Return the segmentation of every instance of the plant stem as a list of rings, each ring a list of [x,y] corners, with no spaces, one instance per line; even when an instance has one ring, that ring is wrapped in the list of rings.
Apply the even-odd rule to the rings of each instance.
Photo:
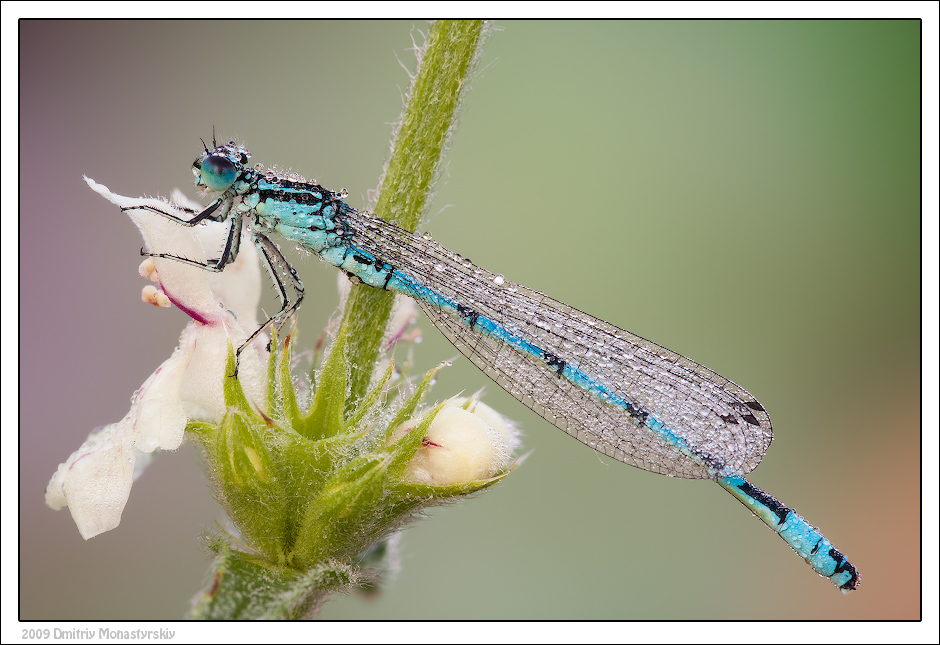
[[[392,152],[382,180],[376,210],[377,215],[413,232],[427,208],[434,184],[440,173],[440,162],[454,129],[461,99],[468,86],[468,78],[480,53],[486,29],[483,21],[441,21],[432,24],[426,44],[418,51],[418,70],[393,143]],[[212,567],[212,584],[197,598],[191,616],[198,619],[301,618],[314,612],[327,594],[369,582],[357,575],[353,558],[331,559],[332,553],[309,568],[295,569],[234,548],[223,538],[210,544],[217,554]],[[366,398],[394,301],[393,293],[359,285],[353,288],[347,300],[342,330],[345,341],[333,345],[340,353],[345,351],[350,383],[347,410]],[[245,463],[256,466],[255,461],[249,459]]]
[[[487,29],[484,21],[438,21],[431,26],[427,42],[418,53],[419,66],[393,142],[392,152],[381,183],[375,214],[411,232],[415,230],[428,206],[433,188],[440,173],[440,164],[454,130],[461,100],[468,86],[469,77],[480,54]],[[382,342],[394,301],[394,293],[360,285],[353,287],[346,304],[343,321],[349,326],[348,362],[353,366],[348,404],[352,404],[364,396],[372,378],[372,369],[382,348]]]

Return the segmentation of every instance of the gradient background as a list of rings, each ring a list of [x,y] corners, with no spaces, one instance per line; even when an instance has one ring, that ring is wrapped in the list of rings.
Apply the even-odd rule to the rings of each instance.
[[[462,360],[440,377],[435,397],[487,387],[486,402],[521,422],[532,457],[505,482],[476,500],[440,509],[404,533],[401,572],[375,601],[346,596],[326,605],[322,618],[428,618],[917,619],[920,611],[920,24],[916,22],[715,22],[501,22],[487,44],[427,227],[438,241],[486,267],[687,355],[749,388],[772,414],[777,438],[752,480],[817,524],[863,573],[861,590],[846,598],[799,560],[786,545],[715,484],[659,477],[600,457],[529,412]],[[257,162],[291,168],[350,194],[349,203],[363,206],[381,171],[413,59],[408,49],[424,22],[221,22],[21,22],[20,223],[20,618],[29,619],[179,618],[202,585],[208,561],[198,536],[223,516],[209,495],[193,448],[162,456],[135,485],[120,528],[84,543],[67,511],[53,512],[42,503],[47,479],[94,427],[121,419],[133,392],[173,349],[186,317],[140,303],[139,236],[134,226],[82,182],[83,173],[124,195],[163,194],[178,186],[192,195],[190,165],[213,132],[245,141]],[[302,343],[311,343],[336,307],[335,273],[318,261],[293,254],[309,291],[301,315]],[[425,342],[415,348],[422,368],[458,354],[425,320]]]

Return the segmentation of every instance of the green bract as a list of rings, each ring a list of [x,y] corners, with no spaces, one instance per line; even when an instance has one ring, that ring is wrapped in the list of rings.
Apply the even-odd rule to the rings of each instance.
[[[420,422],[397,440],[392,439],[393,430],[413,416],[438,369],[430,371],[415,387],[404,381],[388,387],[394,371],[392,365],[362,399],[346,406],[349,370],[345,355],[347,340],[346,328],[342,326],[324,362],[307,409],[298,406],[298,394],[290,373],[290,338],[271,354],[268,373],[268,413],[260,412],[246,399],[237,378],[227,377],[224,390],[227,411],[220,425],[190,421],[186,430],[202,445],[217,497],[226,508],[246,548],[244,555],[258,566],[306,572],[331,561],[354,565],[357,555],[386,537],[425,507],[486,488],[508,474],[508,468],[490,478],[442,486],[413,483],[402,477],[406,468],[421,446],[429,426],[444,403],[425,413]],[[228,370],[234,372],[234,352],[230,350]],[[349,575],[336,578],[348,583]],[[227,557],[240,556],[229,551]]]

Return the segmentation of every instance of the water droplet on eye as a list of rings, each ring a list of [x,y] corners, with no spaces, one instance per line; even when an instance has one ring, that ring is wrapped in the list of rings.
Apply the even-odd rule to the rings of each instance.
[[[504,284],[505,280],[503,276],[498,274],[494,276],[493,281],[496,285],[500,285]]]

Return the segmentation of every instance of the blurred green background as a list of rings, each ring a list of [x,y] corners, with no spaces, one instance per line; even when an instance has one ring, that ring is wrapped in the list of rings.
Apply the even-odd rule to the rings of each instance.
[[[913,619],[920,612],[920,24],[912,21],[579,22],[500,22],[488,42],[426,227],[439,242],[488,268],[687,355],[750,389],[771,413],[777,438],[751,479],[818,525],[863,573],[861,589],[847,598],[811,570],[743,507],[712,483],[669,479],[603,459],[523,408],[462,359],[439,378],[436,398],[487,386],[486,402],[520,422],[533,455],[503,485],[466,503],[441,509],[403,533],[400,572],[377,598],[342,597],[326,605],[322,618],[434,618]],[[94,427],[121,419],[133,392],[173,349],[186,316],[140,303],[139,236],[129,221],[82,183],[83,173],[124,195],[167,194],[176,186],[192,195],[190,165],[212,132],[247,143],[257,162],[295,170],[364,204],[378,180],[414,62],[411,45],[428,27],[422,22],[21,22],[20,221],[20,617],[26,619],[180,618],[202,584],[208,562],[198,536],[224,517],[208,493],[194,450],[163,455],[135,485],[120,528],[84,543],[66,511],[53,512],[42,504],[47,479]],[[337,305],[335,273],[315,259],[294,254],[309,293],[301,313],[301,344],[310,347]],[[414,349],[421,368],[458,354],[425,320],[425,341]]]

